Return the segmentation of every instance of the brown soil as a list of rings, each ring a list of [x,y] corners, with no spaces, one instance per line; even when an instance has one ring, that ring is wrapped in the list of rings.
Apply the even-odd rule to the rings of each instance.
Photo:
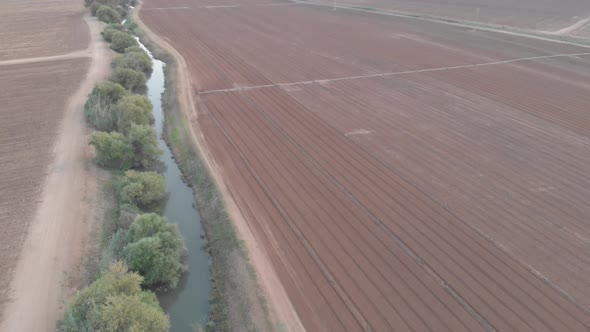
[[[242,2],[237,7],[207,8],[185,1],[146,0],[152,10],[139,11],[143,22],[181,54],[192,88],[193,113],[188,116],[230,203],[239,210],[238,229],[250,235],[245,241],[269,260],[306,330],[452,330],[571,330],[584,331],[590,328],[589,238],[590,207],[585,202],[590,195],[590,119],[585,98],[590,95],[590,49],[578,46],[422,21],[310,6],[258,6],[254,0]]]
[[[532,0],[522,0],[518,1],[506,0],[423,0],[419,1],[407,0],[337,0],[336,4],[342,4],[391,10],[401,12],[444,17],[524,29],[546,31],[558,30],[572,25],[590,14],[590,3],[585,0],[546,0],[542,1]],[[316,2],[333,3],[328,0],[320,0]]]
[[[29,1],[0,1],[0,8],[0,60],[17,59],[34,56],[35,57],[50,56],[67,53],[86,48],[88,44],[88,29],[82,18],[87,10],[82,5],[82,1],[76,0],[33,0]]]
[[[65,301],[80,279],[80,266],[85,249],[86,239],[94,217],[91,207],[94,202],[96,187],[94,171],[86,142],[86,133],[82,111],[86,97],[97,80],[105,77],[109,68],[109,53],[99,37],[100,26],[97,20],[86,18],[91,34],[90,49],[77,59],[52,59],[48,61],[2,66],[0,81],[6,88],[0,89],[0,103],[8,108],[3,108],[6,130],[0,130],[6,137],[0,141],[6,142],[0,149],[5,160],[0,164],[8,176],[4,177],[0,193],[2,204],[0,222],[6,231],[0,234],[0,243],[8,248],[2,250],[3,280],[2,291],[11,290],[0,327],[1,331],[53,331]],[[13,280],[9,287],[4,281]]]
[[[256,241],[243,216],[229,192],[226,183],[222,180],[221,171],[204,142],[204,138],[201,132],[195,130],[196,128],[191,126],[191,135],[201,151],[209,170],[214,177],[223,196],[225,205],[241,237],[245,242],[248,252],[250,262],[254,267],[259,279],[262,283],[264,294],[269,304],[271,319],[276,325],[284,325],[291,331],[302,331],[303,327],[280,281],[262,248]],[[189,71],[183,56],[166,41],[156,34],[137,17],[143,31],[147,33],[149,37],[173,56],[177,62],[177,73],[176,77],[178,89],[178,101],[182,110],[185,114],[188,123],[197,123],[197,106],[193,99],[191,77],[187,75]],[[248,297],[247,301],[253,303],[257,302],[257,293],[251,289],[245,291],[243,295]],[[244,274],[243,279],[251,285],[251,282],[248,277],[249,273],[245,269],[241,269]],[[265,315],[257,311],[256,316],[261,319]],[[265,326],[265,322],[260,322],[257,326]],[[138,13],[144,4],[143,2],[138,7]]]

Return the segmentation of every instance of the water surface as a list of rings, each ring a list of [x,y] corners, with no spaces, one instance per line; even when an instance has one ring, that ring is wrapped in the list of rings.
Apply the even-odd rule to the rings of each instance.
[[[161,95],[164,91],[164,63],[154,58],[150,52],[140,43],[141,47],[148,52],[153,62],[153,72],[147,83],[149,99],[152,103],[159,146],[164,152],[160,159],[165,164],[166,168],[164,175],[169,195],[163,214],[171,222],[177,224],[188,251],[188,271],[183,274],[176,289],[158,295],[161,305],[170,316],[171,325],[170,332],[178,332],[193,331],[192,327],[194,323],[206,324],[209,307],[208,299],[211,291],[209,264],[209,256],[202,248],[202,240],[200,236],[202,229],[199,213],[194,206],[193,194],[192,189],[183,182],[181,173],[166,142],[162,139],[164,116],[161,103]]]

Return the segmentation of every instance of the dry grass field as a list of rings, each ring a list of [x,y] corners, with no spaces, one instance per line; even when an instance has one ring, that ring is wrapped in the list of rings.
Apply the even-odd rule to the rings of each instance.
[[[202,133],[229,191],[279,276],[304,326],[311,331],[388,330],[451,331],[465,330],[582,331],[590,330],[590,225],[590,177],[590,48],[430,22],[279,1],[233,1],[146,0],[139,17],[152,31],[167,40],[182,55],[190,73],[195,102],[194,129]]]

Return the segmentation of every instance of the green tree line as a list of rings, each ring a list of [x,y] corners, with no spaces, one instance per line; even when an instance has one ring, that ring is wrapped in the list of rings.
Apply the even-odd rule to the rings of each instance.
[[[98,83],[89,95],[84,107],[84,113],[88,126],[96,130],[89,136],[89,144],[94,147],[96,164],[112,171],[119,208],[116,227],[106,250],[108,259],[101,272],[90,285],[80,290],[69,302],[63,317],[58,324],[59,331],[167,331],[169,327],[169,318],[160,307],[154,292],[176,288],[180,275],[187,269],[182,260],[186,249],[176,226],[163,217],[151,211],[168,197],[164,177],[156,170],[161,169],[159,158],[162,152],[158,145],[156,133],[153,127],[152,104],[146,96],[146,82],[152,72],[152,62],[150,57],[120,22],[126,16],[130,1],[124,0],[86,0],[85,4],[99,20],[108,23],[102,33],[103,38],[111,44],[111,49],[118,53],[112,63],[113,73],[109,81]]]

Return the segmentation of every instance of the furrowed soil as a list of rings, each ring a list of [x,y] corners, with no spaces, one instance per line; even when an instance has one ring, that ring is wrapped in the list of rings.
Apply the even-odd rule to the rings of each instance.
[[[53,331],[65,300],[80,280],[80,264],[84,253],[87,234],[90,230],[96,189],[95,176],[86,142],[86,132],[82,114],[84,101],[97,79],[108,72],[109,55],[100,41],[99,24],[96,20],[83,16],[85,10],[79,1],[56,2],[40,1],[26,3],[4,2],[0,4],[2,20],[0,24],[19,21],[23,12],[39,13],[32,21],[43,21],[44,25],[20,26],[21,32],[13,26],[9,29],[2,29],[1,38],[4,51],[11,49],[19,51],[1,53],[0,68],[0,164],[1,181],[0,190],[0,268],[0,331]],[[60,30],[76,30],[80,37],[61,40],[59,36],[39,44],[31,40],[24,46],[15,46],[23,36],[41,34],[50,27]],[[53,24],[43,17],[44,9],[49,13],[61,13]]]
[[[192,101],[191,123],[217,172],[228,201],[234,204],[251,237],[244,237],[271,265],[305,329],[312,331],[357,330],[415,330],[448,331],[511,330],[536,331],[564,330],[585,331],[590,328],[590,260],[590,207],[585,203],[590,195],[590,117],[587,111],[590,93],[590,48],[427,21],[279,1],[203,2],[147,0],[139,15],[148,28],[175,48],[186,66]]]
[[[0,1],[0,53],[0,61],[5,60],[63,54],[86,48],[89,42],[88,35],[88,29],[83,19],[84,11],[80,1],[72,0],[33,0],[24,2],[14,1]]]
[[[389,10],[400,12],[449,18],[459,20],[478,22],[500,26],[510,27],[547,32],[576,35],[589,38],[582,30],[590,13],[590,2],[583,0],[546,0],[542,1],[530,0],[513,1],[509,0],[434,0],[417,1],[406,0],[337,0],[337,4]],[[330,4],[330,1],[313,1]]]

